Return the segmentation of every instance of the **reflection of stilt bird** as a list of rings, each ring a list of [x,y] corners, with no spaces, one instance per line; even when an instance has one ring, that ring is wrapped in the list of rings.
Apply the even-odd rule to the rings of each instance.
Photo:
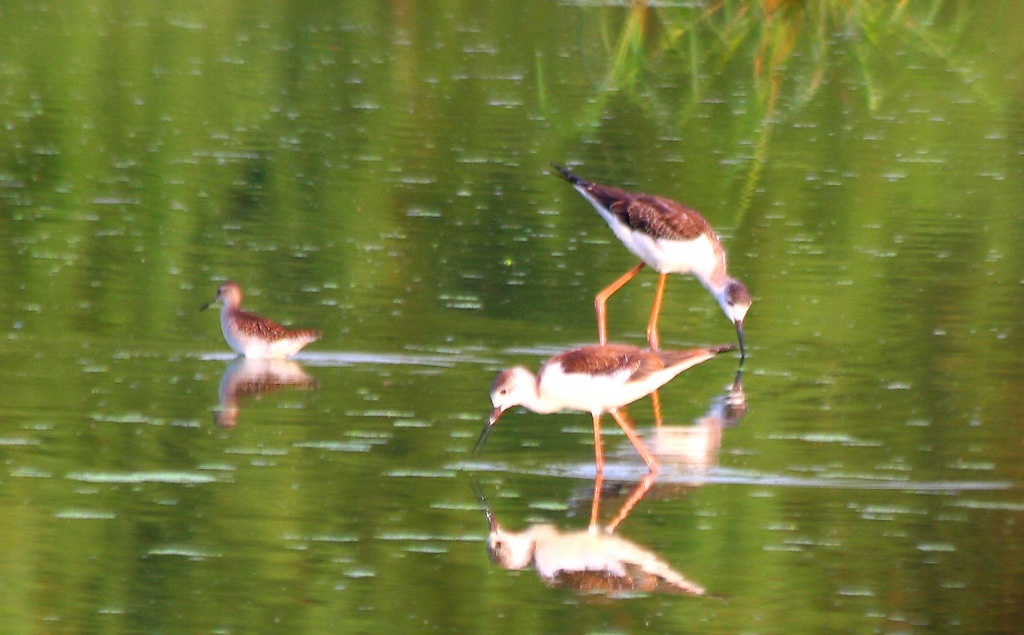
[[[476,444],[475,452],[481,449],[490,431],[504,411],[519,404],[536,413],[545,414],[563,410],[590,412],[593,420],[596,466],[599,473],[603,468],[603,453],[600,434],[600,416],[609,411],[650,469],[657,470],[657,462],[636,433],[621,407],[639,399],[660,387],[687,369],[710,359],[721,352],[735,349],[732,345],[719,346],[678,351],[646,351],[626,345],[585,346],[566,351],[551,358],[543,364],[537,376],[522,367],[514,367],[499,374],[492,387],[491,398],[494,409]]]
[[[320,331],[308,330],[295,330],[287,329],[272,320],[241,310],[242,292],[238,284],[229,280],[220,286],[214,299],[203,306],[201,311],[218,302],[222,304],[221,319],[222,333],[229,346],[235,351],[249,358],[264,359],[286,358],[296,353],[308,344],[319,339],[321,335]]]
[[[717,464],[723,429],[737,424],[746,415],[746,399],[741,382],[741,373],[738,372],[733,383],[725,393],[716,397],[712,402],[706,412],[691,425],[666,425],[655,428],[646,438],[653,453],[658,460],[664,463],[673,464],[703,472]]]
[[[497,522],[490,510],[486,509],[489,531],[487,549],[492,562],[505,569],[516,570],[532,566],[546,584],[590,593],[617,594],[641,592],[664,592],[703,596],[706,589],[688,579],[653,552],[613,533],[593,526],[588,530],[575,530],[563,531],[549,524],[533,525],[520,532],[507,531]]]
[[[554,166],[597,211],[629,250],[641,259],[640,263],[598,294],[595,299],[600,343],[607,343],[607,333],[605,306],[607,299],[636,275],[647,264],[660,274],[647,332],[649,344],[653,350],[659,347],[657,327],[667,273],[693,274],[715,298],[728,319],[734,324],[738,337],[742,359],[745,355],[743,320],[752,302],[750,294],[744,285],[727,274],[726,254],[716,233],[699,213],[670,199],[644,194],[633,194],[623,190],[586,181],[565,168]]]
[[[317,381],[305,372],[298,363],[286,360],[255,360],[242,357],[230,364],[222,376],[219,387],[219,406],[215,416],[216,423],[222,427],[235,427],[240,408],[238,399],[260,395],[287,387],[302,389],[312,389],[317,387]]]

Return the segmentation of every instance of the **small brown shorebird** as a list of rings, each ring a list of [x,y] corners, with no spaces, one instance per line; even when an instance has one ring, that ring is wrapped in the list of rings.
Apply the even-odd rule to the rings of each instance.
[[[491,398],[494,409],[475,446],[474,453],[480,452],[491,430],[505,410],[520,405],[541,415],[563,410],[590,412],[593,420],[596,470],[602,473],[604,462],[600,431],[600,418],[605,411],[611,414],[653,473],[658,469],[657,461],[637,434],[625,413],[620,408],[653,392],[687,369],[715,357],[719,353],[735,349],[734,344],[675,351],[648,351],[620,344],[586,346],[562,352],[544,362],[536,376],[524,367],[514,367],[499,373],[491,390]]]
[[[607,343],[607,334],[605,304],[608,298],[635,276],[647,264],[660,274],[647,330],[648,343],[653,350],[659,348],[657,325],[668,273],[693,274],[715,298],[728,319],[734,324],[738,337],[742,361],[746,356],[743,332],[743,321],[753,299],[744,285],[727,274],[726,254],[717,235],[708,223],[698,212],[670,199],[646,194],[633,194],[620,189],[586,181],[565,168],[555,165],[555,169],[596,209],[627,248],[641,259],[640,263],[599,293],[595,299],[600,344]]]
[[[204,310],[216,303],[222,303],[221,318],[221,327],[225,340],[232,349],[245,357],[253,359],[279,359],[292,356],[308,344],[320,339],[322,332],[314,330],[295,330],[287,329],[272,320],[241,310],[242,292],[238,284],[232,281],[227,281],[218,288],[215,298],[202,306],[200,310]]]

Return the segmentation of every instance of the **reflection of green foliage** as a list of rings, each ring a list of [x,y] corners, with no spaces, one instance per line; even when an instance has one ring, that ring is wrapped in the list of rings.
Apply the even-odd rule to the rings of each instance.
[[[683,72],[689,76],[693,101],[698,101],[716,72],[729,63],[739,63],[749,68],[763,116],[774,115],[779,80],[788,79],[788,96],[797,105],[816,95],[833,54],[848,54],[859,61],[872,109],[878,106],[877,82],[873,76],[872,61],[885,56],[895,40],[952,64],[964,28],[975,16],[976,4],[934,0],[929,3],[890,2],[883,0],[826,0],[818,3],[793,0],[722,0],[705,7],[649,6],[643,1],[633,2],[624,20],[618,40],[612,44],[606,88],[614,90],[633,89],[650,74]]]
[[[900,87],[881,79],[892,68],[903,62],[893,56],[894,50],[911,51],[965,76],[971,72],[970,63],[957,60],[967,28],[977,17],[977,4],[944,0],[916,3],[881,0],[825,0],[820,2],[793,0],[722,0],[699,6],[650,5],[642,0],[635,0],[624,13],[603,12],[600,33],[618,32],[617,36],[601,38],[608,58],[607,70],[594,102],[585,112],[584,122],[592,124],[600,119],[614,98],[624,94],[658,120],[680,123],[692,117],[710,95],[722,93],[723,78],[746,74],[750,81],[741,91],[729,90],[728,95],[744,104],[738,122],[754,142],[743,184],[739,208],[745,210],[761,179],[773,129],[815,99],[839,66],[848,65],[859,75],[859,87],[868,111],[877,111],[885,94]],[[689,87],[685,95],[662,89],[666,77],[674,79],[672,85]],[[975,90],[987,97],[984,87]]]

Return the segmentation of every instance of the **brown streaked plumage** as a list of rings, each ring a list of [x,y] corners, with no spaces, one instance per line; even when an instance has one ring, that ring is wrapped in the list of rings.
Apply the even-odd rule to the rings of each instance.
[[[634,194],[621,189],[586,181],[565,168],[555,165],[555,169],[598,211],[616,235],[630,251],[640,258],[641,262],[595,296],[599,342],[607,343],[606,305],[607,299],[628,282],[647,264],[660,274],[647,330],[648,343],[653,350],[659,348],[658,323],[667,273],[690,274],[697,278],[716,299],[724,313],[736,329],[742,360],[745,356],[743,321],[752,301],[747,287],[727,274],[726,254],[717,235],[705,219],[696,211],[671,199],[647,194]]]
[[[603,346],[591,346],[568,350],[549,360],[544,364],[556,363],[560,364],[564,372],[597,375],[611,374],[628,369],[632,371],[628,381],[635,382],[642,382],[658,371],[671,367],[688,363],[696,355],[702,355],[702,349],[656,351],[645,351],[632,346],[621,344],[607,344]]]
[[[713,231],[707,221],[696,211],[671,199],[647,194],[634,194],[621,189],[588,182],[585,188],[593,197],[612,212],[620,221],[634,230],[643,232],[655,238],[677,240],[692,240]]]

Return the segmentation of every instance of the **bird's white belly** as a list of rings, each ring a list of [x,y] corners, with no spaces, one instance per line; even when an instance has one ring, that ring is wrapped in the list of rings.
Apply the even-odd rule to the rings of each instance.
[[[656,240],[647,234],[639,231],[623,230],[623,235],[628,233],[628,237],[618,236],[628,249],[659,273],[692,274],[701,279],[709,277],[717,261],[714,245],[710,237],[704,234],[692,240],[672,240],[666,239]]]
[[[236,330],[230,322],[229,318],[222,317],[221,324],[222,333],[230,348],[241,355],[247,355],[247,350],[246,343],[239,335]]]
[[[544,374],[540,383],[540,391],[544,400],[562,410],[570,410],[586,412],[604,412],[623,406],[639,399],[648,394],[651,389],[644,385],[628,381],[632,371],[624,370],[614,373],[598,375],[590,375],[579,373],[566,373],[552,369]]]
[[[708,280],[718,263],[719,255],[716,251],[714,237],[703,234],[692,240],[656,239],[641,231],[634,230],[605,208],[584,189],[576,188],[586,198],[604,219],[620,241],[634,254],[659,273],[692,274],[702,281]]]
[[[265,340],[258,337],[244,335],[228,321],[222,324],[222,331],[228,345],[236,352],[250,359],[283,359],[295,354],[309,341],[301,338],[285,338],[274,340]]]

